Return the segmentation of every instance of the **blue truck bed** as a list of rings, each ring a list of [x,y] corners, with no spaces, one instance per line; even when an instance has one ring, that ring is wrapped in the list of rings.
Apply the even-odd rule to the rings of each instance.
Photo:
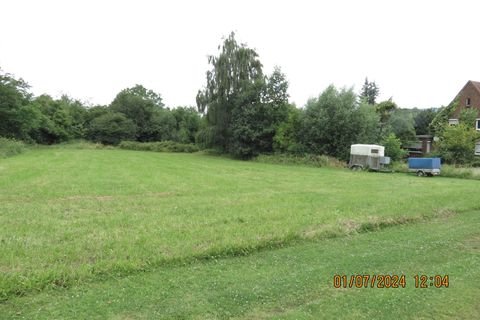
[[[439,175],[441,166],[441,158],[408,158],[408,168],[409,172],[416,172],[418,176],[433,175]]]
[[[441,167],[441,159],[439,158],[408,158],[408,165],[409,169],[440,169]]]

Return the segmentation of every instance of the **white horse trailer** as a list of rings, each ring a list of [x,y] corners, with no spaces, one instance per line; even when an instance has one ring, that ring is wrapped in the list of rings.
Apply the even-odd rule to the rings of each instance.
[[[357,170],[368,169],[378,171],[384,169],[384,167],[390,163],[390,158],[384,156],[384,147],[379,145],[361,144],[355,144],[351,146],[349,168],[353,170]]]

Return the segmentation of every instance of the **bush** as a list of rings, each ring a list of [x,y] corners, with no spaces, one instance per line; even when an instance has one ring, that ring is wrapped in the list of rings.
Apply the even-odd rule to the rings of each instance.
[[[101,115],[91,121],[89,130],[88,131],[88,136],[92,141],[107,144],[117,145],[121,141],[135,138],[136,127],[132,120],[128,119],[123,113],[108,112]]]
[[[25,151],[26,148],[24,143],[23,142],[12,139],[8,139],[6,138],[0,137],[0,158],[4,158],[16,155],[21,153]]]
[[[346,166],[346,163],[335,158],[323,155],[306,154],[301,156],[299,155],[285,154],[276,154],[272,155],[259,155],[253,160],[262,163],[282,164],[293,165],[303,165],[317,167],[329,167],[342,168]]]
[[[123,141],[118,145],[122,149],[141,151],[167,152],[178,152],[191,153],[199,151],[199,149],[196,145],[192,144],[184,144],[171,141],[151,142],[147,142],[141,143],[143,142],[127,141]]]
[[[407,155],[407,152],[401,148],[401,140],[397,138],[395,134],[391,132],[382,142],[382,143],[385,147],[385,155],[390,157],[393,161],[397,161],[403,158]]]
[[[475,129],[462,123],[458,125],[446,127],[443,132],[438,145],[438,151],[445,162],[452,164],[469,164],[475,160],[474,151],[476,142],[479,138],[479,135]]]

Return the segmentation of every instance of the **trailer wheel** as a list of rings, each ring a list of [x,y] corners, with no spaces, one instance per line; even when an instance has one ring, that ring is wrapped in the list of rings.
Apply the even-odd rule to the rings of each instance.
[[[425,173],[423,171],[419,170],[419,172],[418,170],[416,174],[418,175],[416,176],[423,177],[425,176]]]
[[[355,165],[351,167],[351,170],[354,171],[359,171],[363,169],[359,166],[357,165],[356,165]]]

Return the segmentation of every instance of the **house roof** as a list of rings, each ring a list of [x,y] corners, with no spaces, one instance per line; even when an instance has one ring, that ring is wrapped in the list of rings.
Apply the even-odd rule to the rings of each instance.
[[[477,90],[478,91],[480,92],[480,82],[474,81],[470,81]]]

